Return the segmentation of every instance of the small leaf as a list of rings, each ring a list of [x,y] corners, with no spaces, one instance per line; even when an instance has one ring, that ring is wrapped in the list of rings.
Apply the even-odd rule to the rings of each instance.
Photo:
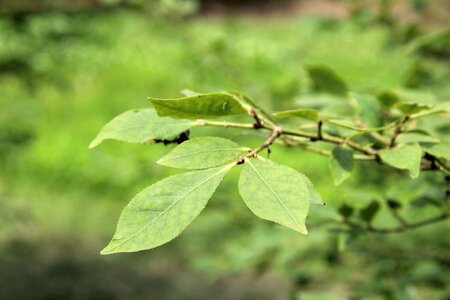
[[[374,96],[369,94],[351,93],[350,95],[352,100],[355,111],[358,119],[363,121],[369,127],[375,128],[381,125],[380,119],[381,113],[381,107],[380,103],[376,100]]]
[[[380,156],[383,161],[389,165],[399,169],[404,169],[409,171],[412,178],[416,178],[419,176],[421,160],[422,156],[422,151],[420,147],[417,143],[400,146],[392,149],[380,151]]]
[[[433,206],[442,209],[442,208],[447,206],[447,203],[444,198],[439,198],[432,196],[426,195],[422,195],[417,198],[411,201],[410,204],[413,208],[423,208],[427,206]]]
[[[387,201],[386,201],[389,208],[396,210],[401,208],[401,206],[402,206],[400,202],[394,199],[387,199]]]
[[[380,208],[380,204],[378,202],[374,201],[372,201],[368,206],[363,209],[360,210],[359,214],[362,220],[363,220],[368,223],[370,223],[373,219]]]
[[[278,112],[273,114],[274,117],[279,119],[284,118],[301,118],[314,121],[317,121],[319,117],[318,111],[313,109],[293,109],[295,110],[290,110]]]
[[[336,146],[332,151],[332,156],[330,157],[329,166],[333,176],[335,185],[339,185],[350,176],[353,169],[354,162],[353,155],[353,150],[342,146]]]
[[[159,160],[158,163],[162,165],[178,168],[191,169],[204,169],[218,166],[238,159],[248,148],[243,147],[230,140],[218,137],[201,137],[189,140],[176,147],[170,152]]]
[[[168,118],[164,118],[158,117],[156,113],[153,109],[149,108],[150,109],[141,109],[128,111],[116,117],[104,126],[100,132],[90,144],[88,148],[93,148],[100,144],[103,141],[109,139],[113,139],[121,141],[139,143],[144,143],[154,139],[163,139],[173,137],[196,125],[193,121],[187,120],[176,120]]]
[[[403,113],[408,114],[412,114],[417,113],[422,111],[431,109],[433,107],[430,105],[418,103],[405,103],[397,105],[397,108]]]
[[[304,179],[298,172],[288,167],[279,165],[268,161],[263,161],[255,159],[247,159],[239,179],[239,191],[246,204],[254,214],[261,218],[275,222],[288,227],[306,235],[307,231],[305,224],[305,220],[309,209],[310,201],[310,196],[307,185]]]
[[[346,219],[350,218],[353,214],[354,210],[354,208],[346,204],[344,204],[340,206],[338,210],[339,214],[345,219]]]
[[[409,131],[411,132],[406,132],[399,135],[396,141],[398,144],[417,143],[415,142],[423,143],[421,142],[428,143],[438,143],[441,141],[425,132],[417,132]]]
[[[197,119],[198,118],[216,117],[241,114],[246,113],[238,101],[231,95],[227,93],[211,93],[207,94],[200,94],[188,97],[173,99],[163,99],[149,98],[157,112],[159,116],[169,116],[175,118]]]
[[[426,144],[421,144],[422,148],[428,153],[436,157],[445,159],[450,161],[450,144],[444,143],[437,144],[433,144],[425,143]]]
[[[101,253],[106,254],[121,252],[134,252],[154,248],[170,241],[179,235],[201,212],[221,181],[223,177],[234,164],[211,169],[196,171],[175,175],[162,180],[145,189],[134,197],[123,211],[120,217],[115,235],[109,244]]]
[[[343,79],[340,78],[333,70],[325,66],[315,65],[313,66],[309,66],[306,68],[313,83],[313,87],[315,91],[328,93],[340,96],[346,96],[348,91],[347,86]]]
[[[391,91],[387,91],[379,94],[377,97],[380,103],[385,107],[390,108],[397,104],[401,102],[401,99],[398,94],[395,93]]]

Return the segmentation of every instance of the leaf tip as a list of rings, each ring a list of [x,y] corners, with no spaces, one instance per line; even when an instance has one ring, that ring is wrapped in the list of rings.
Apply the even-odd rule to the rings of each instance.
[[[302,234],[304,235],[308,235],[308,231],[306,227],[307,226],[302,226],[298,228],[297,227],[297,231]]]
[[[96,138],[92,141],[91,142],[88,147],[90,149],[92,149],[99,145],[101,142],[101,140],[99,140]]]
[[[110,245],[107,245],[105,248],[100,251],[101,256],[102,255],[107,255],[115,253],[109,249],[110,247]]]
[[[166,163],[165,164],[166,160],[165,157],[163,157],[161,158],[155,162],[160,165],[164,165],[165,167]]]

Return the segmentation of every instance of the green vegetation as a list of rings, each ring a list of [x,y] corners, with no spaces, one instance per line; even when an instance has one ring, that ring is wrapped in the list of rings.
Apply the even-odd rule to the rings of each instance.
[[[448,221],[411,229],[407,226],[437,217],[448,208],[447,180],[439,172],[417,171],[418,160],[403,160],[406,156],[419,157],[418,151],[443,161],[448,160],[449,121],[444,102],[450,100],[447,28],[424,28],[418,36],[408,40],[381,24],[362,25],[357,18],[340,21],[317,17],[290,18],[229,16],[213,16],[171,21],[128,10],[110,12],[66,15],[55,12],[30,17],[19,28],[6,16],[0,20],[0,281],[10,283],[0,288],[0,298],[15,299],[69,298],[146,299],[153,294],[158,299],[210,299],[212,293],[219,299],[284,299],[291,295],[307,299],[379,298],[384,299],[444,299],[449,293]],[[226,176],[211,198],[210,192],[221,180],[222,165],[229,162],[232,155],[210,156],[207,162],[212,169],[184,172],[156,164],[187,168],[175,158],[183,153],[182,145],[211,142],[198,137],[219,136],[235,142],[217,141],[225,148],[256,148],[267,139],[267,130],[196,126],[196,120],[171,122],[163,117],[159,127],[147,122],[147,135],[127,136],[131,142],[155,141],[153,145],[134,145],[108,140],[124,138],[119,131],[105,129],[92,146],[103,144],[89,151],[88,146],[104,124],[125,111],[135,117],[156,116],[147,97],[178,99],[184,88],[206,93],[218,91],[245,91],[258,106],[255,115],[262,116],[261,111],[277,112],[275,120],[298,130],[316,133],[318,119],[324,120],[323,134],[369,139],[370,129],[387,134],[380,140],[376,134],[371,142],[375,149],[396,131],[394,145],[403,145],[400,155],[393,150],[381,155],[388,166],[361,159],[369,154],[353,153],[354,161],[349,160],[348,147],[330,148],[318,140],[313,146],[332,155],[333,159],[293,147],[271,146],[270,160],[287,166],[306,175],[327,205],[311,205],[306,222],[308,236],[254,217],[252,211],[259,216],[283,224],[281,220],[265,215],[251,197],[257,194],[244,176],[266,166],[257,161],[239,166],[245,169],[240,180],[236,167]],[[183,178],[185,190],[210,174],[218,174],[206,184],[212,185],[175,231],[181,231],[208,201],[208,205],[177,239],[153,250],[134,254],[107,256],[98,255],[111,236],[121,211],[132,196],[149,185],[158,189]],[[172,144],[185,141],[187,137],[166,138],[188,129],[190,141],[174,148]],[[404,228],[397,234],[378,234],[371,229]],[[163,233],[158,241],[145,240],[154,246],[172,239],[174,235]],[[240,123],[244,117],[233,116],[226,121]],[[215,282],[224,282],[229,291],[224,293]],[[243,196],[251,211],[240,198],[238,182]],[[400,119],[406,115],[418,116],[410,120]],[[380,129],[393,120],[394,127]],[[132,203],[141,202],[139,193]],[[184,91],[185,96],[193,96],[192,91]],[[130,204],[125,212],[134,213]],[[159,101],[152,99],[154,109]]]

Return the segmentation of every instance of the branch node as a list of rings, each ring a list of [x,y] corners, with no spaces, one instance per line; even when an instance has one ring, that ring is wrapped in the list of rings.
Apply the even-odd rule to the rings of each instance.
[[[240,165],[245,163],[245,156],[241,156],[241,158],[240,156],[236,163],[236,165]]]

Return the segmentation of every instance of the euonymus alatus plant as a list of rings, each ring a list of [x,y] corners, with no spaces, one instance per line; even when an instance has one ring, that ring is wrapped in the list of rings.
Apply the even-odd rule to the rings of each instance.
[[[116,233],[102,253],[131,252],[153,248],[168,242],[180,234],[202,211],[225,175],[233,168],[240,168],[239,191],[245,203],[254,214],[261,218],[281,224],[303,234],[307,233],[305,221],[311,203],[324,204],[310,180],[303,174],[287,166],[280,165],[260,155],[264,150],[269,151],[274,142],[290,147],[294,147],[330,157],[329,166],[337,186],[350,176],[356,160],[368,161],[407,171],[413,179],[418,177],[421,170],[434,171],[444,174],[448,180],[450,173],[448,162],[450,158],[449,146],[427,132],[416,128],[417,120],[428,117],[448,118],[449,104],[425,105],[404,101],[395,93],[385,93],[377,96],[386,116],[386,123],[376,127],[369,127],[367,123],[350,115],[345,118],[310,108],[296,109],[269,114],[240,93],[226,92],[203,94],[186,91],[186,97],[175,99],[149,99],[154,108],[131,110],[116,117],[105,126],[91,144],[91,149],[107,139],[139,143],[174,143],[179,144],[157,162],[162,165],[191,171],[168,177],[148,187],[134,197],[124,210],[119,220]],[[356,222],[351,219],[353,208],[344,205],[339,210],[343,222],[351,227],[377,232],[397,232],[446,219],[449,215],[447,208],[433,218],[411,223],[404,221],[396,211],[399,204],[390,200],[389,206],[400,222],[400,226],[391,228],[375,228],[370,223],[380,206],[375,202],[359,212],[362,222]],[[189,139],[187,130],[199,126],[230,127],[260,131],[267,137],[257,148],[251,148],[221,137],[196,137]],[[230,122],[223,119],[238,115],[249,118],[252,122]],[[343,101],[352,107],[353,96],[346,96],[348,100]],[[345,93],[340,86],[339,93]]]

